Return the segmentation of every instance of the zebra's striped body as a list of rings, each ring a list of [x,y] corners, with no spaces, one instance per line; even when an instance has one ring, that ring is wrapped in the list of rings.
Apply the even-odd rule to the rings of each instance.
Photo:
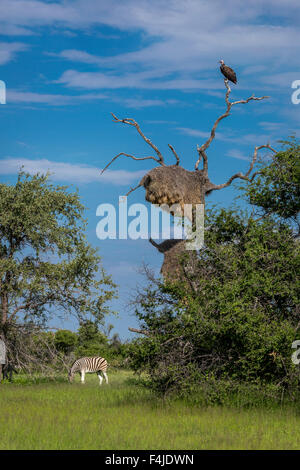
[[[69,379],[72,383],[75,372],[79,372],[81,375],[81,383],[85,383],[85,373],[94,373],[96,372],[99,378],[100,384],[101,386],[103,379],[101,375],[101,371],[103,374],[106,382],[108,385],[108,378],[106,373],[107,367],[107,362],[104,358],[100,357],[84,357],[75,361],[69,373]]]

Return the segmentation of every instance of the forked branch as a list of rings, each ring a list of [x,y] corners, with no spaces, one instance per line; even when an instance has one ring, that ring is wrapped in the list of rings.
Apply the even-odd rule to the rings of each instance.
[[[127,157],[131,158],[135,160],[143,160],[152,159],[159,163],[159,160],[152,156],[150,156],[138,158],[132,155],[124,153],[125,152],[121,152],[115,156],[104,168],[104,169],[101,170],[101,174],[110,166],[112,162],[118,158],[119,156],[123,155]]]
[[[227,79],[223,79],[227,90],[226,92],[225,99],[227,107],[225,112],[216,120],[211,130],[210,135],[206,142],[200,147],[197,147],[197,152],[198,150],[199,157],[195,165],[195,170],[198,170],[199,164],[202,158],[203,160],[203,169],[206,174],[208,170],[207,163],[207,157],[205,152],[211,143],[215,136],[216,129],[220,121],[229,116],[232,106],[239,104],[245,104],[253,100],[258,101],[268,98],[268,96],[256,97],[253,95],[247,99],[243,100],[240,100],[232,102],[229,101],[229,97],[231,90]]]
[[[145,136],[145,135],[141,130],[140,126],[139,125],[134,119],[130,118],[119,119],[112,113],[111,113],[115,122],[126,124],[127,124],[136,128],[138,132],[146,143],[154,150],[157,156],[157,158],[153,156],[144,157],[138,158],[132,155],[122,152],[115,156],[109,163],[101,172],[101,175],[115,159],[122,155],[131,158],[135,160],[145,160],[150,159],[154,160],[161,165],[165,165],[163,157],[161,153],[157,147],[153,144],[149,138]]]
[[[234,179],[238,178],[251,182],[259,172],[255,172],[250,179],[250,174],[252,171],[255,163],[257,159],[257,154],[259,149],[266,148],[270,150],[276,154],[276,150],[272,148],[269,144],[266,145],[256,146],[254,152],[252,160],[249,168],[247,172],[244,174],[240,172],[235,174],[229,178],[229,180],[225,183],[219,185],[215,185],[212,189],[213,190],[217,190],[222,189],[229,186],[232,182]]]

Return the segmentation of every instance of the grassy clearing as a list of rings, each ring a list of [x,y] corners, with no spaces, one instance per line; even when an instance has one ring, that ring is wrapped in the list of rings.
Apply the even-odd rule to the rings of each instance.
[[[99,387],[97,375],[86,376],[86,385],[81,385],[78,379],[72,385],[65,382],[33,384],[25,386],[21,384],[4,384],[0,386],[1,411],[0,416],[0,449],[81,449],[130,450],[141,449],[164,450],[173,449],[193,450],[202,449],[300,449],[300,437],[297,431],[300,418],[296,410],[291,408],[255,409],[234,409],[227,407],[213,407],[207,408],[191,406],[179,401],[166,404],[154,397],[148,390],[127,381],[132,373],[120,371],[109,375],[110,384]]]

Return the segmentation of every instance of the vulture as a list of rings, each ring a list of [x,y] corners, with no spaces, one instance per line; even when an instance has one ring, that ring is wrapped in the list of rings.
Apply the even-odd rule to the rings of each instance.
[[[221,63],[220,69],[222,73],[226,78],[227,79],[235,84],[237,83],[237,80],[236,75],[233,69],[226,65],[225,64],[223,60],[218,61]]]

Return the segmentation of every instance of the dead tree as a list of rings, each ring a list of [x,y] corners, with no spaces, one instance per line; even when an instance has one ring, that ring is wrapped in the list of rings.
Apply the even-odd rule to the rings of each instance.
[[[166,165],[163,155],[160,151],[142,131],[139,125],[134,119],[130,118],[119,119],[112,113],[114,123],[120,123],[134,127],[139,134],[152,150],[155,154],[144,157],[137,157],[133,155],[121,152],[114,157],[105,167],[101,173],[103,173],[118,157],[123,156],[136,160],[154,160],[158,165],[144,176],[136,187],[130,189],[126,195],[127,196],[136,189],[140,187],[144,187],[146,192],[145,199],[153,204],[169,206],[176,205],[181,208],[181,215],[183,214],[184,206],[191,203],[192,207],[198,204],[205,204],[205,199],[208,194],[215,190],[223,189],[231,185],[234,180],[239,179],[245,180],[250,182],[254,179],[258,172],[252,173],[258,155],[258,151],[262,149],[268,149],[276,153],[269,143],[255,147],[252,159],[248,170],[245,174],[238,172],[233,175],[225,182],[221,184],[216,184],[211,181],[208,175],[208,161],[207,150],[215,137],[218,124],[224,119],[229,116],[233,107],[240,104],[246,104],[252,101],[260,101],[268,97],[267,96],[257,97],[253,95],[246,99],[235,101],[229,101],[229,97],[231,90],[227,79],[224,79],[226,90],[225,98],[226,108],[225,112],[217,118],[210,132],[208,139],[201,146],[197,146],[197,152],[198,156],[195,165],[194,171],[188,171],[180,165],[180,158],[172,145],[168,145],[177,163],[170,165]],[[164,276],[168,271],[168,275],[173,276],[178,270],[178,266],[174,268],[178,262],[178,252],[184,248],[184,242],[175,240],[168,247],[163,244],[159,246],[151,241],[154,246],[164,253],[164,263],[162,267],[162,272]],[[176,211],[169,210],[174,216]],[[168,269],[175,270],[172,274]],[[202,168],[198,169],[201,163]]]
[[[155,154],[153,155],[138,158],[133,155],[121,152],[114,157],[105,167],[101,173],[103,173],[118,157],[123,156],[131,158],[135,160],[152,160],[158,163],[158,166],[151,170],[144,176],[136,187],[130,189],[126,195],[127,196],[136,189],[143,186],[146,191],[146,200],[153,204],[167,204],[170,206],[174,204],[178,204],[182,207],[186,204],[204,204],[206,195],[215,190],[219,190],[229,186],[235,179],[239,178],[250,182],[256,176],[256,172],[250,177],[252,171],[257,158],[257,154],[260,149],[265,148],[275,151],[269,144],[261,145],[255,147],[251,163],[248,171],[244,174],[240,172],[234,174],[227,181],[222,184],[214,184],[210,179],[208,175],[208,158],[206,152],[215,137],[216,130],[218,125],[224,118],[228,117],[233,106],[240,104],[246,104],[252,101],[259,101],[269,97],[266,96],[258,97],[252,96],[244,100],[229,102],[229,96],[232,91],[226,78],[224,82],[227,90],[225,95],[226,111],[220,116],[216,120],[211,130],[210,135],[206,142],[197,148],[198,157],[196,161],[194,171],[189,171],[180,166],[180,159],[173,146],[169,144],[168,145],[176,160],[175,165],[166,165],[163,155],[160,151],[142,131],[139,125],[134,119],[130,118],[119,119],[112,113],[113,119],[115,123],[121,123],[135,127],[137,131],[147,144],[151,147]],[[198,169],[201,162],[202,164],[202,169]]]

